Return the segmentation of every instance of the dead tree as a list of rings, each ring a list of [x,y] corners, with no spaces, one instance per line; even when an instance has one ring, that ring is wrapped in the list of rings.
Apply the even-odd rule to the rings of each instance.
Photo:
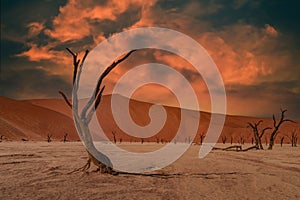
[[[51,139],[52,135],[50,134],[48,134],[47,137],[47,142],[50,143],[51,141]]]
[[[222,136],[221,139],[222,139],[222,143],[225,144],[226,142],[226,138],[227,140],[226,136]]]
[[[282,147],[284,140],[284,136],[282,137],[280,142],[281,146]]]
[[[231,145],[233,142],[233,136],[231,136],[230,141]]]
[[[279,121],[278,122],[277,124],[274,113],[273,116],[273,124],[274,128],[270,136],[269,147],[267,148],[271,151],[274,145],[275,139],[279,131],[280,126],[285,122],[291,122],[295,123],[294,121],[289,119],[285,119],[285,115],[284,115],[287,110],[286,109],[284,110],[280,109],[281,111],[281,117]]]
[[[117,139],[116,138],[116,132],[114,131],[112,131],[113,138],[113,142],[116,144]]]
[[[68,141],[67,140],[68,133],[65,133],[63,139],[63,141],[64,143]]]
[[[297,135],[296,130],[294,130],[291,135],[292,136],[285,135],[290,139],[292,147],[297,147]]]
[[[244,145],[244,140],[243,136],[240,136],[240,144]]]
[[[121,58],[115,61],[109,66],[103,72],[98,79],[92,95],[84,106],[81,112],[79,112],[78,107],[78,98],[77,94],[79,82],[84,62],[90,51],[86,50],[84,55],[82,61],[77,58],[78,54],[73,52],[67,47],[67,51],[73,56],[73,68],[74,66],[73,75],[73,102],[69,101],[68,97],[64,93],[59,91],[65,101],[70,108],[73,109],[73,113],[74,119],[76,123],[78,132],[81,133],[82,138],[85,143],[89,157],[87,163],[82,167],[74,171],[80,170],[85,171],[90,168],[91,161],[97,166],[99,171],[106,173],[115,174],[117,173],[113,170],[113,166],[109,158],[105,155],[97,150],[94,145],[92,139],[88,126],[94,114],[100,103],[105,86],[106,85],[102,86],[102,83],[105,77],[119,64],[129,57],[135,50],[133,50],[127,53]]]
[[[201,146],[205,137],[205,134],[203,133],[201,134],[200,135],[200,144]]]
[[[258,127],[263,121],[261,120],[256,123],[254,123],[248,122],[248,127],[251,127],[253,131],[255,141],[255,145],[257,148],[258,149],[263,149],[263,145],[262,144],[261,139],[265,133],[265,131],[271,129],[270,127],[267,127],[262,130],[259,134]]]

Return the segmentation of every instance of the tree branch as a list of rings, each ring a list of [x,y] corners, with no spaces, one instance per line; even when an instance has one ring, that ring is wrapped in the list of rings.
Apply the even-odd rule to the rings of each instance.
[[[271,127],[267,127],[263,129],[260,136],[259,135],[259,139],[260,137],[261,139],[264,134],[266,130],[273,129]]]
[[[58,92],[61,94],[68,106],[72,108],[72,105],[65,94],[61,91]]]
[[[103,80],[111,71],[113,69],[119,64],[125,60],[127,58],[134,52],[137,50],[133,50],[129,52],[124,56],[124,57],[118,60],[113,62],[110,66],[106,68],[106,70],[102,73],[97,82],[97,85],[95,89],[94,90],[93,95],[92,95],[87,103],[83,109],[81,114],[81,118],[86,118],[87,116],[86,114],[87,112],[91,107],[96,100],[97,102],[97,99],[101,99],[102,98],[98,96],[100,95],[101,96],[103,91],[101,93],[100,89],[101,85]],[[93,109],[92,108],[90,112],[92,112]],[[101,89],[101,90],[103,89],[104,91],[104,88]]]

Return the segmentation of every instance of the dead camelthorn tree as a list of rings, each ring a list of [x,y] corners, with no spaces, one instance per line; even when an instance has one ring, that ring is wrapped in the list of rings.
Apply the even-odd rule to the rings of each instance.
[[[116,144],[117,141],[116,136],[116,132],[114,131],[112,131],[113,138],[113,142]]]
[[[156,137],[156,143],[160,143],[158,142],[160,141],[158,137]]]
[[[285,135],[290,139],[292,147],[297,147],[297,135],[296,130],[294,130],[291,135],[292,136]]]
[[[200,135],[200,144],[201,146],[205,137],[205,135],[206,134],[202,133]]]
[[[226,136],[222,136],[221,139],[222,139],[222,143],[225,144],[226,142],[227,137]]]
[[[279,131],[280,126],[285,122],[291,122],[295,123],[294,121],[289,119],[285,119],[285,112],[288,110],[284,109],[286,110],[279,109],[281,110],[281,117],[279,121],[277,122],[274,113],[273,116],[273,124],[274,128],[270,136],[269,147],[267,148],[271,151],[274,145],[275,139]]]
[[[264,128],[259,134],[258,127],[263,121],[261,120],[256,123],[254,123],[248,122],[248,127],[251,127],[253,131],[255,141],[255,145],[256,149],[263,149],[263,145],[262,144],[261,139],[265,133],[265,131],[270,129],[272,128],[268,127]]]
[[[68,133],[65,133],[63,139],[63,141],[64,143],[68,141],[67,140]]]
[[[284,140],[284,136],[282,137],[280,142],[281,146],[282,147]]]
[[[52,140],[51,139],[52,135],[50,134],[48,134],[47,137],[47,141],[49,144]]]
[[[102,83],[105,77],[119,64],[129,57],[135,50],[133,50],[127,53],[121,58],[115,61],[109,66],[108,66],[100,76],[97,81],[97,85],[94,89],[92,96],[88,99],[83,108],[81,112],[79,112],[78,107],[78,98],[77,93],[81,74],[83,65],[85,60],[88,55],[89,51],[86,50],[82,60],[78,59],[78,54],[73,52],[67,47],[67,51],[73,56],[73,68],[74,66],[73,75],[73,102],[70,102],[66,95],[63,92],[59,91],[65,101],[69,107],[73,110],[73,114],[77,129],[85,144],[89,157],[87,163],[82,167],[73,171],[73,172],[81,170],[84,171],[88,170],[92,161],[98,168],[97,170],[105,173],[114,174],[118,174],[113,170],[113,166],[109,158],[105,155],[97,150],[94,145],[88,126],[94,114],[100,103],[105,86],[102,86]]]

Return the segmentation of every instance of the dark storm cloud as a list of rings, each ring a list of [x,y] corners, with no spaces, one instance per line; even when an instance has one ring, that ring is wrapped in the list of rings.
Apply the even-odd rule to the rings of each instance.
[[[157,26],[170,28],[187,34],[203,45],[209,52],[219,67],[224,79],[229,98],[233,98],[233,108],[240,103],[239,109],[246,112],[240,114],[258,114],[250,110],[242,110],[251,104],[254,108],[256,103],[264,102],[257,108],[262,111],[259,115],[268,115],[280,107],[287,107],[291,115],[299,118],[300,60],[299,56],[300,51],[299,1],[239,0],[203,1],[194,0],[180,1],[172,0],[146,1],[133,0],[129,1],[95,0],[84,1],[50,0],[33,1],[13,0],[1,0],[1,95],[16,98],[27,98],[58,97],[57,90],[70,91],[72,61],[69,54],[64,51],[67,46],[79,53],[86,49],[91,49],[104,39],[113,34],[131,28],[147,26]],[[195,71],[189,69],[172,58],[162,57],[167,64],[174,63],[177,70],[195,84],[200,77]],[[158,58],[146,52],[144,57],[141,56],[137,59],[129,59],[127,63],[133,65]]]
[[[299,114],[300,106],[300,80],[296,80],[292,81],[286,80],[288,81],[265,82],[259,83],[261,84],[245,85],[235,84],[227,85],[226,90],[227,95],[231,98],[236,98],[243,99],[245,102],[244,106],[252,107],[252,108],[256,106],[257,102],[265,102],[266,107],[264,109],[268,111],[260,116],[265,117],[270,117],[272,113],[277,113],[281,107],[283,109],[288,109],[288,114],[291,118],[296,119],[300,119],[300,112]]]
[[[60,76],[47,74],[45,71],[37,69],[23,69],[21,70],[10,70],[1,78],[0,85],[0,96],[4,96],[13,98],[18,99],[27,99],[42,98],[46,98],[50,96],[53,97],[59,97],[58,91],[63,91],[70,96],[72,90],[71,81],[67,81],[66,79]]]

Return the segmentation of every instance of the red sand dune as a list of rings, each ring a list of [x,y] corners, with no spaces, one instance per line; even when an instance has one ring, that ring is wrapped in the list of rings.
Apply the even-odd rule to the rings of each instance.
[[[52,134],[53,140],[62,140],[65,133],[68,133],[68,140],[79,140],[72,118],[72,114],[71,110],[62,99],[50,99],[18,101],[3,97],[0,97],[0,135],[4,135],[7,140],[47,140],[47,134]],[[246,142],[250,142],[253,136],[251,128],[247,128],[247,122],[258,122],[261,118],[238,116],[233,116],[227,115],[224,128],[218,142],[222,141],[221,137],[226,137],[226,142],[229,143],[231,136],[235,144],[242,138]],[[100,106],[97,111],[98,118],[105,133],[111,141],[113,138],[112,131],[116,132],[116,136],[117,140],[128,141],[132,141],[141,142],[140,138],[133,137],[125,133],[118,128],[112,117],[110,105],[111,95],[103,96]],[[180,109],[172,107],[165,106],[167,113],[167,120],[163,129],[154,136],[144,139],[145,142],[150,141],[154,142],[158,140],[171,141],[178,128],[180,120]],[[134,100],[130,100],[130,113],[134,121],[140,125],[145,125],[150,122],[148,111],[152,104]],[[200,119],[198,131],[196,136],[193,142],[200,142],[200,134],[205,133],[209,124],[210,118],[210,113],[204,112],[200,112]],[[277,138],[277,143],[284,134],[290,135],[293,130],[300,130],[300,120],[295,123],[286,123],[281,127],[280,132]],[[271,118],[265,118],[260,127],[272,126],[273,122]],[[190,133],[186,133],[186,137],[177,140],[188,141]],[[268,139],[270,131],[265,134]],[[197,111],[191,111],[191,116]],[[126,98],[119,95],[118,98]],[[285,142],[289,142],[286,137]]]

